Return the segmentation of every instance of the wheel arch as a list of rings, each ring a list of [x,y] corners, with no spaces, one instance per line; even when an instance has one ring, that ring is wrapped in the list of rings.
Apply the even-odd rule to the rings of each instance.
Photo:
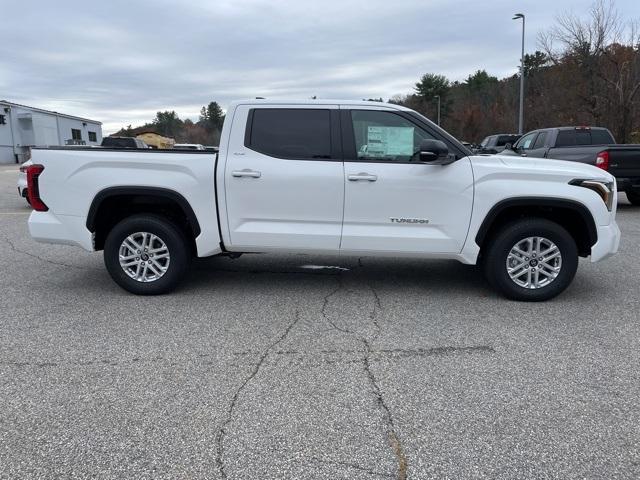
[[[96,194],[89,209],[86,221],[86,228],[94,234],[94,246],[96,250],[103,249],[106,233],[119,221],[128,216],[139,213],[150,213],[163,214],[177,223],[184,231],[192,241],[195,249],[195,239],[201,232],[201,228],[197,218],[189,202],[179,193],[173,190],[159,187],[133,186],[105,188]]]
[[[597,241],[597,230],[595,222],[588,208],[582,203],[572,200],[561,198],[537,197],[519,197],[502,200],[492,207],[483,221],[475,237],[475,241],[482,251],[486,242],[499,227],[513,220],[520,218],[532,217],[545,218],[558,223],[569,231],[576,243],[580,256],[587,257],[591,252],[591,248]]]

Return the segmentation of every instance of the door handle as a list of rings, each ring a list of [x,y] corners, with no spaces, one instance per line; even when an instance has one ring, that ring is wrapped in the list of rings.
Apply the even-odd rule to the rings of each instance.
[[[261,176],[261,172],[248,169],[242,169],[244,170],[236,171],[232,171],[232,176],[235,177],[241,177],[260,178]]]
[[[377,175],[374,175],[363,172],[356,174],[349,174],[347,177],[349,181],[366,181],[373,182],[377,181]]]

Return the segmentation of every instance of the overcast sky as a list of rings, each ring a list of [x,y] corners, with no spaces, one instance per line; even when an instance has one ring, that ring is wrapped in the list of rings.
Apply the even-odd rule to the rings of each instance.
[[[441,73],[456,81],[481,68],[500,78],[515,73],[519,63],[521,23],[510,19],[517,10],[527,14],[526,51],[535,51],[537,32],[551,25],[555,15],[566,10],[584,11],[590,0],[286,0],[110,0],[105,2],[34,0],[24,1],[0,0],[2,22],[0,42],[0,98],[103,121],[105,134],[130,124],[135,126],[151,120],[157,110],[176,110],[181,118],[197,119],[201,106],[215,99],[224,109],[230,100],[255,97],[306,98],[315,95],[321,98],[359,99],[409,93],[420,76],[426,72]],[[626,17],[640,17],[640,0],[617,0],[617,9]]]

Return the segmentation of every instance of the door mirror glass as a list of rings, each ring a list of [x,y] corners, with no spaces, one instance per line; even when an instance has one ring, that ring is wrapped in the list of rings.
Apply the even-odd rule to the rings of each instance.
[[[448,146],[443,142],[438,140],[426,139],[420,143],[420,161],[424,163],[437,163],[445,161],[448,161]]]

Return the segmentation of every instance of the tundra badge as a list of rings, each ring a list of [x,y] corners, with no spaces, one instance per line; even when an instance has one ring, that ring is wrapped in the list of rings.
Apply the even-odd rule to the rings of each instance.
[[[401,218],[391,217],[390,219],[391,223],[397,223],[418,224],[428,224],[429,220],[425,219],[415,218]]]

